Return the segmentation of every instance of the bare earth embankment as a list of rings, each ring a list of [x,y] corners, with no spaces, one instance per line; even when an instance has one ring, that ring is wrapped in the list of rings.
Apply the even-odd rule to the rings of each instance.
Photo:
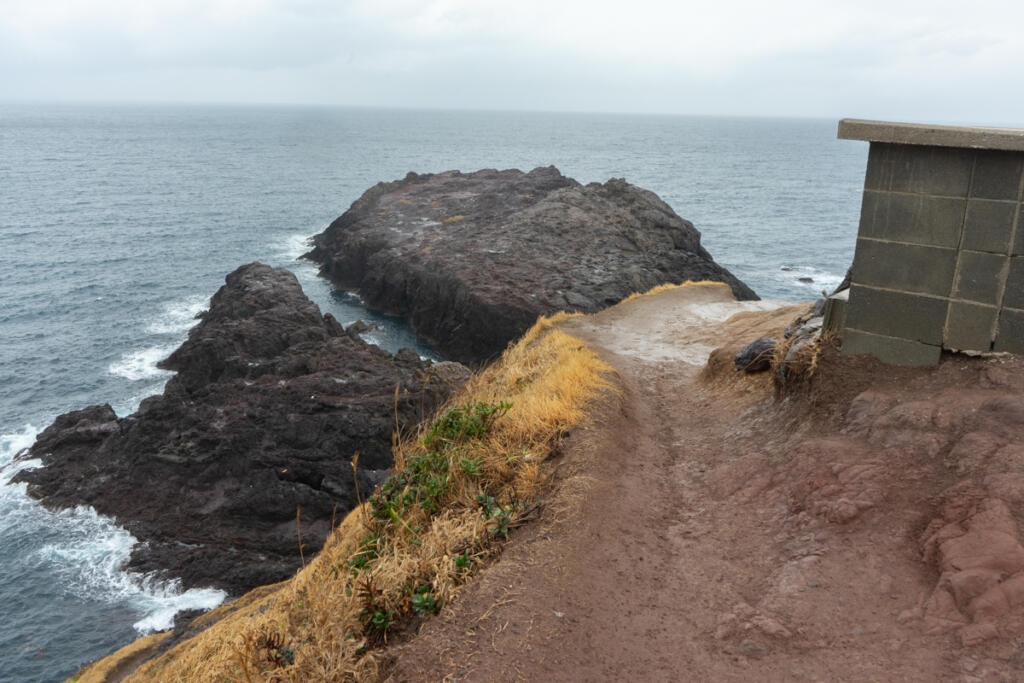
[[[577,429],[562,447],[543,519],[518,531],[501,556],[413,640],[395,648],[390,680],[641,680],[645,681],[812,680],[1021,680],[1024,676],[1024,553],[1018,526],[1024,510],[1024,362],[1018,357],[981,359],[950,355],[938,368],[898,370],[861,358],[842,358],[826,347],[812,378],[776,397],[768,375],[742,377],[718,354],[706,369],[707,354],[717,346],[733,351],[758,336],[777,336],[801,308],[773,309],[763,302],[735,303],[724,285],[698,285],[641,297],[594,315],[565,321],[560,328],[584,341],[615,368],[620,392],[601,403],[590,427]]]

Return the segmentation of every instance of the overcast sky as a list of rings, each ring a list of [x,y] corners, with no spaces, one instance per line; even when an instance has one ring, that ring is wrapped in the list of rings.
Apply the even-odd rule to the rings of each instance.
[[[157,0],[0,0],[0,99],[276,103],[433,108],[851,117],[1024,126],[1024,3],[929,0],[766,1],[560,0]]]

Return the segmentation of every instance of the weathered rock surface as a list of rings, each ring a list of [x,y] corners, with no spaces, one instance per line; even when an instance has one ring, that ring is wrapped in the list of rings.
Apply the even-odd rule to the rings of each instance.
[[[727,282],[740,300],[757,299],[752,290],[715,262],[700,244],[700,233],[653,193],[618,179],[584,186],[549,166],[528,172],[484,170],[469,174],[453,171],[430,175],[410,174],[403,180],[375,185],[314,240],[315,247],[307,256],[321,264],[322,272],[342,287],[358,291],[369,305],[406,317],[413,329],[448,358],[477,365],[497,355],[540,316],[562,310],[596,312],[635,292],[668,282],[711,280]]]
[[[323,545],[334,515],[339,518],[357,503],[351,459],[357,452],[359,489],[367,496],[392,463],[390,447],[397,412],[400,427],[409,428],[441,402],[468,373],[451,362],[432,366],[407,349],[394,356],[345,333],[336,320],[307,299],[291,272],[251,263],[231,273],[188,338],[161,366],[177,371],[162,395],[146,399],[135,414],[119,419],[109,406],[95,406],[63,415],[42,433],[28,455],[42,459],[43,467],[21,472],[15,479],[29,483],[29,492],[51,507],[90,505],[120,522],[142,542],[134,549],[129,568],[141,571],[159,570],[182,579],[184,586],[216,586],[234,594],[288,577],[300,563],[296,510],[301,508],[301,536],[306,559]]]
[[[755,373],[765,371],[770,368],[772,359],[777,343],[774,338],[762,337],[752,342],[739,351],[735,356],[733,360],[736,369],[748,373]]]

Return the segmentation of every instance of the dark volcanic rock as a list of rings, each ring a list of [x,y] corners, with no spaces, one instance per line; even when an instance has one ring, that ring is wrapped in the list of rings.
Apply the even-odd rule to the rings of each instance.
[[[307,256],[320,263],[323,272],[342,287],[357,290],[368,304],[406,317],[413,328],[448,358],[477,365],[497,355],[540,316],[561,310],[595,312],[629,295],[669,281],[710,280],[727,282],[739,299],[756,299],[754,292],[715,262],[700,245],[700,233],[654,194],[619,179],[583,186],[549,166],[531,172],[483,170],[468,175],[453,171],[432,175],[409,174],[404,180],[375,185],[314,240],[315,247]]]
[[[777,343],[774,338],[759,338],[746,346],[737,353],[733,360],[736,369],[748,373],[756,373],[770,369],[771,362]]]
[[[400,425],[406,429],[428,414],[468,373],[450,362],[432,366],[410,351],[393,355],[348,335],[330,315],[322,316],[289,271],[252,263],[231,273],[187,341],[161,365],[177,371],[162,395],[146,399],[135,414],[119,420],[109,406],[95,406],[63,415],[41,434],[28,455],[42,459],[43,467],[21,472],[15,479],[29,483],[29,492],[54,508],[88,504],[127,527],[142,542],[134,549],[129,568],[142,571],[163,570],[182,579],[184,586],[217,586],[233,594],[288,577],[300,564],[295,510],[301,509],[302,540],[307,558],[322,546],[334,515],[339,518],[356,504],[351,458],[359,452],[359,490],[367,496],[392,462],[390,446],[395,424],[395,389],[399,387],[397,409]]]

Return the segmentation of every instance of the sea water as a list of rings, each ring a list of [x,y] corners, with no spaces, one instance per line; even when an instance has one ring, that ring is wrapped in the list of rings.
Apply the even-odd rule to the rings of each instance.
[[[811,299],[840,282],[852,258],[867,145],[835,140],[836,121],[613,115],[459,112],[277,107],[52,105],[0,104],[0,680],[56,681],[144,633],[169,627],[177,610],[213,607],[225,597],[217,590],[190,590],[121,571],[135,538],[89,509],[49,512],[27,497],[24,486],[4,485],[18,468],[33,464],[13,460],[58,413],[107,402],[122,416],[134,410],[144,397],[159,392],[169,375],[155,365],[181,342],[229,271],[254,259],[292,269],[311,298],[345,325],[359,319],[379,323],[369,339],[390,350],[411,346],[425,356],[435,355],[396,320],[365,309],[357,295],[335,292],[310,263],[296,258],[308,249],[307,238],[322,230],[368,187],[415,172],[538,167],[552,164],[583,183],[621,177],[655,192],[701,231],[705,248],[764,298]]]

